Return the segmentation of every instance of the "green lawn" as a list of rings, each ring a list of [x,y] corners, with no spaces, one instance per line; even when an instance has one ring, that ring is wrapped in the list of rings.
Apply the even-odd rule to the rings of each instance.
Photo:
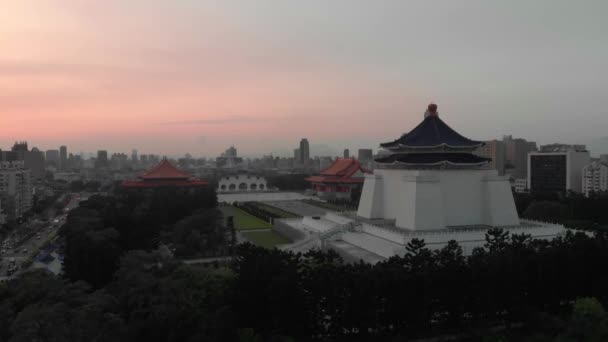
[[[258,202],[251,202],[251,203],[259,208],[267,211],[281,217],[282,218],[297,218],[301,217],[301,216],[285,210],[273,206],[266,203]]]
[[[273,226],[271,224],[256,217],[235,207],[231,206],[220,206],[225,218],[229,216],[234,216],[235,229],[240,230],[265,229],[269,229]]]
[[[243,236],[244,236],[255,245],[266,248],[270,248],[274,247],[278,245],[285,244],[291,242],[280,235],[271,230],[266,231],[258,231],[242,232]]]

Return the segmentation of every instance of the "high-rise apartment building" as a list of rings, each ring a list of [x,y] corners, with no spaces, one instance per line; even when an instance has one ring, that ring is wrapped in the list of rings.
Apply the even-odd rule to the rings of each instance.
[[[349,149],[344,149],[343,156],[345,158],[350,158],[350,153]]]
[[[64,146],[60,146],[59,152],[60,150],[60,156],[59,169],[62,171],[64,171],[68,169],[67,160],[67,148],[64,144]]]
[[[604,192],[608,191],[608,163],[600,161],[594,161],[583,168],[582,175],[583,173],[582,186],[583,186],[582,191],[587,197],[592,193]]]
[[[499,175],[505,175],[505,145],[502,141],[494,140],[490,141],[486,141],[484,146],[480,147],[474,152],[476,155],[491,159],[491,161],[488,165],[489,168],[497,170]]]
[[[4,214],[8,220],[13,220],[21,217],[32,208],[33,201],[30,170],[25,168],[24,161],[0,162],[0,196],[2,203]]]
[[[305,165],[310,158],[310,149],[308,140],[306,138],[302,138],[300,142],[300,162]]]

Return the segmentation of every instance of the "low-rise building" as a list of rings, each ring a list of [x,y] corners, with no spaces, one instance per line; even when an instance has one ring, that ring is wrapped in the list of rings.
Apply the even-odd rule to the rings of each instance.
[[[319,198],[326,200],[351,200],[351,194],[355,191],[361,191],[365,176],[365,174],[370,172],[364,169],[359,161],[353,158],[338,158],[318,175],[306,178],[311,184],[312,188]]]
[[[219,181],[217,191],[220,192],[245,192],[266,191],[268,190],[266,178],[258,175],[244,174],[239,174],[237,175],[231,175],[222,177]]]

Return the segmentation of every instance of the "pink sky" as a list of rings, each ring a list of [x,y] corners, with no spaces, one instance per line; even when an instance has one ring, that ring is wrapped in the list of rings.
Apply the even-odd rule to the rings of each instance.
[[[234,143],[243,154],[257,155],[273,151],[291,151],[303,136],[315,144],[327,144],[338,150],[345,148],[376,147],[379,142],[396,137],[418,123],[429,100],[438,101],[441,110],[455,114],[447,121],[455,128],[475,138],[498,137],[501,133],[526,134],[534,130],[516,132],[520,125],[512,124],[505,114],[510,112],[508,103],[531,92],[517,89],[523,81],[501,74],[493,56],[469,65],[467,56],[453,52],[448,63],[446,51],[429,49],[427,36],[416,40],[411,28],[419,25],[392,13],[401,8],[398,2],[389,2],[395,9],[379,7],[348,9],[313,0],[305,10],[292,1],[273,6],[235,1],[176,1],[142,0],[97,2],[81,0],[4,0],[0,17],[0,147],[6,149],[16,140],[28,140],[31,146],[49,150],[65,143],[73,152],[103,149],[118,152],[137,148],[142,153],[215,155]],[[554,96],[542,90],[531,102],[530,112],[549,112],[559,105],[545,105],[546,99]],[[478,106],[501,107],[489,123],[479,122],[479,114],[487,110]],[[542,77],[528,72],[526,84],[539,88]],[[475,87],[470,85],[489,78],[488,83]],[[571,129],[566,125],[556,131],[564,133]],[[438,37],[450,41],[452,37]]]

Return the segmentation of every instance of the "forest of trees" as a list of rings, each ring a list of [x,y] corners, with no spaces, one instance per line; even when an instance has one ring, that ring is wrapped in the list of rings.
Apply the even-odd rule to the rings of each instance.
[[[0,340],[5,341],[370,341],[396,341],[439,335],[457,336],[464,340],[476,341],[488,336],[496,336],[496,341],[605,341],[608,334],[603,308],[608,302],[608,236],[600,233],[593,237],[583,233],[571,234],[550,242],[533,240],[523,235],[509,235],[499,230],[488,232],[486,247],[477,249],[471,257],[464,257],[458,243],[452,242],[440,251],[430,252],[419,239],[408,245],[407,255],[376,264],[345,264],[336,253],[314,251],[301,255],[255,247],[248,244],[239,247],[233,262],[228,267],[204,268],[184,265],[155,253],[132,250],[122,256],[110,281],[102,286],[93,286],[82,279],[61,279],[40,272],[28,273],[0,288]],[[591,315],[593,319],[581,321],[580,315]],[[581,305],[580,312],[572,311],[573,305]]]
[[[163,244],[179,257],[203,257],[227,254],[228,241],[221,214],[217,208],[217,199],[213,188],[199,189],[195,191],[182,191],[178,189],[160,188],[153,191],[131,191],[118,188],[115,194],[108,196],[93,196],[69,213],[67,222],[60,230],[60,235],[64,242],[64,271],[68,279],[86,281],[96,289],[111,281],[118,267],[120,258],[127,252],[133,250],[153,251]]]
[[[516,206],[520,217],[541,221],[559,223],[571,228],[590,230],[608,230],[608,194],[604,193],[595,193],[588,197],[578,193],[570,192],[564,195],[556,194],[532,194],[528,193],[514,194]]]
[[[149,192],[131,192],[118,189],[113,195],[92,197],[70,213],[68,221],[60,230],[64,243],[64,277],[57,277],[39,270],[26,273],[0,286],[0,341],[258,341],[398,341],[434,337],[468,341],[608,341],[608,316],[604,310],[608,302],[608,233],[598,229],[593,233],[573,232],[552,241],[534,240],[527,235],[512,235],[499,229],[488,230],[485,247],[475,249],[471,256],[465,257],[461,248],[454,240],[440,250],[430,251],[422,240],[413,240],[407,247],[406,255],[375,264],[346,263],[334,252],[311,251],[303,255],[244,244],[237,246],[231,263],[204,267],[187,265],[159,250],[159,244],[170,246],[178,257],[224,254],[227,247],[227,233],[216,207],[217,199],[213,190],[187,192],[165,189]],[[532,199],[523,210],[527,212],[546,199]],[[556,201],[577,201],[581,199],[559,199]]]

